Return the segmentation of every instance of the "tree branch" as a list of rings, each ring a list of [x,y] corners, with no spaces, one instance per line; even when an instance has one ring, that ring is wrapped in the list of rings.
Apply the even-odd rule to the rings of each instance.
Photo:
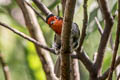
[[[64,13],[66,4],[66,0],[61,0],[62,8],[62,12],[64,17]]]
[[[103,75],[98,78],[98,80],[103,80],[107,79],[108,76],[110,71],[110,68],[108,68],[104,73]],[[120,63],[120,56],[119,56],[116,61],[115,64],[115,65],[113,70],[117,69],[116,68]]]
[[[72,58],[76,58],[80,59],[80,60],[84,65],[89,72],[92,73],[94,72],[93,64],[85,52],[85,51],[82,50],[80,54],[80,52],[75,55],[71,55]]]
[[[120,66],[119,64],[115,70],[116,75],[117,79],[118,80],[120,79]],[[118,59],[118,56],[117,57]]]
[[[44,49],[49,51],[50,52],[54,53],[55,54],[56,54],[54,49],[50,48],[48,48],[48,47],[43,45],[38,41],[30,37],[19,31],[1,22],[0,21],[0,25],[10,30],[23,38],[31,42]]]
[[[98,1],[102,14],[105,21],[105,28],[103,32],[103,34],[100,41],[99,47],[97,52],[98,54],[97,53],[97,58],[94,64],[95,67],[96,65],[96,72],[95,76],[97,73],[97,77],[99,75],[102,65],[104,55],[106,46],[109,38],[110,34],[113,24],[113,19],[108,9],[107,3],[106,0],[98,0]]]
[[[89,0],[84,0],[83,8],[84,10],[84,14],[83,25],[82,32],[79,44],[79,46],[76,51],[77,53],[78,59],[80,59],[83,64],[84,64],[87,70],[91,73],[94,71],[93,68],[93,64],[90,60],[88,56],[87,56],[83,50],[81,50],[86,34],[86,32],[88,21],[87,8],[87,1]]]
[[[62,45],[61,50],[61,80],[70,80],[70,43],[69,45],[70,41],[70,36],[72,23],[73,19],[74,11],[76,0],[67,0],[66,5],[64,16],[63,23],[62,27],[63,25],[61,38],[62,42],[61,40]]]
[[[118,76],[117,75],[117,80],[119,80],[120,78],[120,72]]]
[[[79,46],[76,51],[77,53],[77,55],[75,55],[79,58],[77,59],[81,59],[80,60],[84,65],[89,72],[92,73],[94,71],[93,67],[93,63],[91,62],[89,58],[85,53],[83,50],[81,50],[86,34],[86,32],[88,21],[87,8],[87,1],[89,0],[84,0],[83,8],[84,10],[84,14],[83,25],[82,32],[79,44]],[[74,57],[75,57],[75,56],[74,55]]]
[[[103,34],[103,31],[101,26],[96,16],[95,19],[95,20],[98,26],[98,29],[101,35]],[[113,51],[113,45],[112,36],[110,36],[110,41],[109,41],[111,45],[112,53]],[[116,76],[119,76],[119,65],[116,69]],[[114,16],[115,18],[115,15]]]
[[[112,80],[112,76],[115,64],[116,56],[117,56],[117,52],[119,47],[120,37],[120,14],[118,14],[118,22],[116,34],[115,46],[113,52],[112,62],[109,74],[108,79],[108,80]],[[120,13],[120,0],[118,0],[118,13]]]
[[[70,70],[71,70],[70,77],[71,80],[76,79],[74,80],[79,80],[80,79],[80,75],[79,70],[78,60],[71,58],[70,61],[70,67],[71,65]],[[65,8],[66,5],[66,1],[68,0],[61,0],[62,8],[62,12],[64,17],[65,15],[64,13],[65,11],[66,6]],[[74,53],[74,52],[73,51],[73,53]],[[75,53],[76,53],[76,52],[75,51]]]
[[[11,80],[10,75],[9,69],[7,65],[4,61],[1,53],[0,54],[0,61],[3,69],[4,77],[5,75],[5,80]]]
[[[87,1],[89,0],[84,0],[83,9],[84,9],[84,13],[83,26],[82,32],[80,40],[78,50],[77,48],[77,52],[82,50],[81,49],[81,48],[83,44],[86,34],[87,24],[88,26],[88,21],[87,8]]]
[[[37,21],[37,19],[33,10],[26,4],[25,4],[24,0],[16,0],[20,7],[23,13],[25,20],[26,25],[33,39],[34,38],[35,39],[44,45],[46,45],[46,43],[43,35],[39,25]],[[37,53],[38,54],[43,65],[43,68],[45,72],[47,79],[48,80],[57,80],[57,79],[54,73],[54,66],[50,55],[49,52],[46,51],[46,50],[39,48],[36,44],[35,46]],[[42,7],[42,8],[45,8],[44,4]],[[42,9],[44,10],[46,9]]]
[[[71,80],[80,80],[80,75],[79,68],[78,59],[76,58],[71,58],[71,72],[72,70],[70,77],[71,75]],[[73,55],[77,55],[77,53],[75,51],[71,54]]]
[[[52,12],[39,0],[32,0],[36,5],[46,16],[50,14],[52,14]]]

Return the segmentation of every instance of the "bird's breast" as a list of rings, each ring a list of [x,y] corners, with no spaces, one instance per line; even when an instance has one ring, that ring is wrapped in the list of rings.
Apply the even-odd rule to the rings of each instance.
[[[60,21],[56,21],[55,24],[52,25],[52,29],[59,35],[61,35],[62,29],[62,20]]]

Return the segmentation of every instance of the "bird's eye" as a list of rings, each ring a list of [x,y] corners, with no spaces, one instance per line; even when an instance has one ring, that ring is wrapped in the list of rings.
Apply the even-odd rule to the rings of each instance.
[[[55,21],[51,21],[50,23],[51,25],[54,24]]]

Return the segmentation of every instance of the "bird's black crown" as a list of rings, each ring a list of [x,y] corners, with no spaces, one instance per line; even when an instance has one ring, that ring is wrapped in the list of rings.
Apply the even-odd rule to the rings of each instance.
[[[55,16],[53,14],[49,14],[46,18],[46,23],[50,17]]]

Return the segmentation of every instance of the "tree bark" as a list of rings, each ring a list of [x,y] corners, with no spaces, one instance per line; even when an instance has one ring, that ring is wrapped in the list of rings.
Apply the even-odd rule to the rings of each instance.
[[[46,45],[45,40],[39,25],[37,21],[37,19],[34,12],[33,11],[28,5],[24,3],[24,0],[17,0],[17,2],[19,5],[23,13],[25,20],[26,25],[30,33],[30,34],[32,37],[33,38],[40,42],[44,45]],[[47,79],[48,80],[57,80],[56,76],[55,75],[53,70],[54,68],[52,60],[50,54],[49,56],[49,52],[41,48],[39,48],[36,44],[35,46],[37,53],[38,54],[43,65],[43,68],[45,72]]]
[[[71,36],[70,32],[71,34],[71,29],[73,18],[74,11],[76,0],[67,0],[66,4],[65,8],[66,6],[65,10],[63,22],[63,23],[62,27],[63,25],[61,38],[62,42],[61,40],[62,43],[61,54],[61,80],[70,80],[70,34]]]

